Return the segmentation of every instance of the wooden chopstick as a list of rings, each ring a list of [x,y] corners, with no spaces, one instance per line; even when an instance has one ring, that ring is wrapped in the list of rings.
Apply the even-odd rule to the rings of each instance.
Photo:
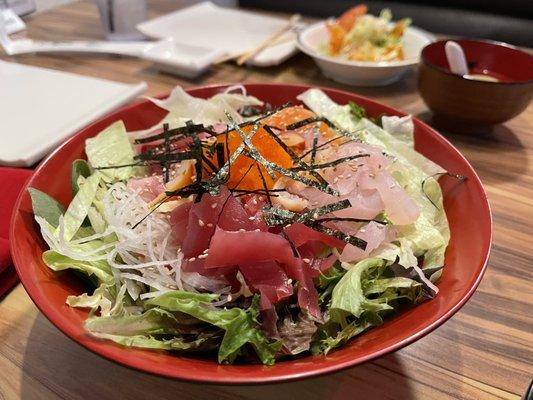
[[[242,53],[230,55],[224,55],[219,58],[212,63],[213,64],[215,65],[224,63],[230,61],[235,60],[249,53],[251,51],[247,51]],[[262,50],[265,50],[271,47],[273,47],[277,45],[287,43],[292,41],[295,39],[292,37],[281,37],[275,41],[271,43],[266,47]]]
[[[286,25],[285,25],[266,39],[259,45],[253,49],[248,51],[239,57],[237,59],[237,64],[242,65],[265,49],[271,46],[287,32],[290,31],[301,18],[300,14],[293,14],[289,19]]]

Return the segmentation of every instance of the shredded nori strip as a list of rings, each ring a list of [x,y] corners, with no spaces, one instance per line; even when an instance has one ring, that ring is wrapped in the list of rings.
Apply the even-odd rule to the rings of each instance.
[[[168,123],[163,124],[164,147],[164,155],[167,156],[170,154],[170,143],[168,131],[169,126]],[[164,176],[164,183],[169,183],[170,165],[167,159],[167,157],[165,157],[162,163],[163,172]]]
[[[295,130],[302,127],[313,123],[324,122],[322,117],[310,117],[291,124],[287,125],[286,129],[289,130]]]
[[[345,242],[355,246],[362,249],[362,250],[366,250],[367,242],[353,235],[347,234],[341,231],[326,227],[315,221],[307,226],[311,228],[320,232],[337,238]]]
[[[129,167],[145,165],[141,162],[135,162],[137,163],[125,164],[113,166],[107,166],[93,167],[93,169],[97,170],[116,169]],[[147,165],[154,164],[159,164],[158,162],[154,162]]]
[[[463,182],[467,180],[468,178],[464,175],[459,174],[455,174],[448,172],[445,172],[441,173],[437,173],[427,177],[421,182],[421,190],[422,192],[430,202],[436,209],[441,209],[434,202],[427,194],[425,191],[424,186],[428,178],[436,178],[437,181],[441,176],[449,176],[453,178],[456,178],[459,182]]]
[[[294,130],[313,123],[317,123],[322,122],[335,131],[345,137],[348,137],[353,139],[357,139],[357,136],[354,134],[359,131],[352,131],[354,132],[347,131],[339,127],[334,123],[328,119],[324,117],[311,117],[294,123],[286,126],[287,130]]]
[[[345,162],[364,157],[368,157],[371,155],[369,154],[358,154],[356,155],[348,156],[340,158],[336,160],[330,162],[319,164],[315,164],[311,167],[318,169],[329,168],[334,167]],[[306,170],[301,167],[292,167],[291,170],[294,171],[299,171]]]
[[[217,158],[218,168],[221,168],[224,164],[225,161],[224,144],[220,143],[217,143],[216,148],[216,154]],[[226,142],[227,144],[227,139]]]
[[[272,105],[270,103],[266,103],[263,107],[257,106],[246,106],[242,107],[239,111],[239,114],[243,117],[248,118],[263,115],[267,113],[272,111],[273,109]]]
[[[294,172],[267,160],[257,151],[251,142],[251,138],[242,131],[239,126],[234,123],[230,115],[227,114],[228,118],[239,135],[243,141],[242,145],[247,146],[251,157],[263,165],[266,169],[270,176],[274,179],[276,178],[274,171],[279,173],[294,180],[299,181],[305,184],[316,188],[326,193],[333,195],[338,195],[338,192],[330,188],[329,186],[321,184],[308,178],[301,176]]]
[[[302,170],[309,172],[319,183],[325,186],[329,186],[328,185],[327,181],[316,171],[309,165],[302,161],[301,157],[300,157],[288,146],[287,146],[279,136],[273,132],[273,129],[282,130],[268,125],[264,125],[263,128],[282,148],[291,158],[293,162],[303,168]]]
[[[253,120],[250,120],[242,123],[238,125],[240,129],[241,128],[251,125],[253,125],[258,122],[269,117],[270,116],[292,105],[289,101],[276,108],[264,114]]]
[[[272,206],[272,203],[268,186],[266,182],[266,180],[263,174],[259,165],[257,163],[256,165],[257,169],[259,173],[266,195],[267,200],[270,206]]]
[[[345,162],[370,155],[360,154],[344,157],[327,163],[315,164],[317,150],[343,137],[352,138],[346,142],[353,141],[353,133],[343,131],[326,118],[309,118],[287,126],[287,130],[293,130],[311,123],[322,122],[342,134],[318,146],[319,130],[315,128],[312,149],[299,156],[273,131],[282,129],[264,124],[263,128],[290,157],[294,164],[290,170],[264,158],[252,143],[252,138],[261,127],[261,121],[290,105],[286,104],[253,120],[237,125],[228,113],[229,123],[225,133],[226,137],[225,144],[215,142],[211,144],[202,141],[199,137],[199,133],[206,132],[212,136],[222,135],[214,132],[212,128],[188,120],[184,127],[168,129],[168,124],[164,124],[162,133],[147,138],[137,139],[135,143],[148,143],[163,139],[163,143],[135,156],[137,162],[132,164],[97,168],[95,169],[121,168],[131,166],[158,164],[162,166],[167,183],[169,179],[170,164],[190,159],[195,159],[196,178],[195,182],[175,191],[166,191],[165,196],[143,219],[133,226],[136,227],[170,197],[196,195],[195,201],[199,201],[204,193],[208,192],[212,195],[218,195],[220,186],[229,181],[231,166],[241,155],[253,159],[252,163],[233,188],[228,188],[234,197],[239,197],[252,194],[264,195],[270,205],[263,210],[263,218],[269,226],[282,226],[281,234],[290,241],[283,228],[292,223],[302,223],[311,228],[334,237],[361,248],[366,248],[366,242],[356,237],[325,226],[324,222],[335,221],[369,222],[374,220],[330,217],[318,218],[324,215],[350,207],[350,200],[343,200],[299,213],[273,207],[271,199],[287,189],[269,189],[261,168],[261,164],[274,180],[280,174],[332,195],[339,195],[316,170],[333,167]],[[254,190],[238,189],[239,185],[254,166],[258,169],[263,188]],[[229,137],[230,129],[240,135],[242,142],[231,155],[229,151]],[[186,150],[172,151],[172,142],[187,138],[193,139]],[[202,182],[204,165],[210,169],[213,175],[209,180]],[[218,166],[204,155],[204,149],[211,158],[216,154]],[[311,153],[311,164],[305,163],[302,159]],[[242,127],[253,126],[249,133],[242,132]],[[316,180],[298,174],[297,172],[306,172]],[[296,248],[291,244],[294,253],[298,255]],[[375,221],[382,224],[387,222]]]
[[[279,225],[279,223],[275,223],[275,221],[282,221],[282,223],[305,223],[309,221],[315,221],[318,217],[336,211],[351,207],[351,204],[349,200],[345,199],[334,203],[332,203],[312,209],[303,213],[296,213],[288,210],[271,207],[264,209],[263,214],[265,218],[270,220],[266,221],[268,225]],[[276,218],[270,219],[272,215]],[[269,222],[274,222],[273,224]]]
[[[208,181],[203,183],[203,187],[212,195],[217,195],[219,192],[219,186],[225,183],[229,180],[230,167],[232,165],[245,149],[246,145],[244,140],[235,150],[229,157],[225,164],[221,167],[212,179]],[[257,124],[250,132],[250,138],[254,136],[260,126]],[[226,139],[226,144],[228,141]]]
[[[321,222],[319,223],[334,221],[339,221],[356,222],[358,223],[363,222],[370,223],[368,222],[373,222],[377,223],[381,225],[387,225],[388,223],[387,221],[383,221],[376,219],[363,219],[359,218],[341,217],[324,217],[326,218],[321,218],[316,220],[316,222]]]
[[[170,197],[166,196],[156,204],[156,206],[151,209],[144,217],[132,226],[132,230],[136,228],[163,204],[168,198]]]
[[[287,225],[293,223],[302,223],[311,228],[318,231],[337,238],[362,249],[366,249],[366,242],[358,237],[322,225],[322,222],[326,222],[333,219],[317,219],[322,215],[350,207],[351,204],[348,199],[315,208],[303,213],[296,213],[288,210],[271,207],[267,207],[263,209],[263,218],[269,226]],[[363,223],[368,221],[359,221]]]
[[[345,139],[345,137],[339,135],[334,138],[329,140],[325,142],[320,145],[316,146],[315,152],[316,151],[330,144],[335,141],[339,140],[340,139]],[[312,153],[313,149],[313,148],[300,155],[300,159],[302,159],[306,157],[308,155]],[[353,139],[351,139],[341,144],[342,145],[353,141]]]
[[[316,155],[318,142],[319,136],[319,130],[315,128],[313,132],[313,140],[311,152],[311,158],[310,163],[312,166],[315,162]]]
[[[216,173],[217,169],[218,170],[216,166],[208,159],[210,158],[208,158],[202,154],[201,159],[202,157],[202,160],[209,168],[212,172],[212,173]]]
[[[212,127],[207,127],[202,124],[195,124],[191,121],[187,121],[185,126],[176,128],[170,129],[166,134],[169,138],[184,137],[190,137],[194,133],[198,134],[199,133],[206,132],[213,136],[216,136],[216,134],[212,129]],[[165,139],[165,132],[155,135],[137,139],[133,143],[138,144],[148,143],[156,141],[160,139]]]

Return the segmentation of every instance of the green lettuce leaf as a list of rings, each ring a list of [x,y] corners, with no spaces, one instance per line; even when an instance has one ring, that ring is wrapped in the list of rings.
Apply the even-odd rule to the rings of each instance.
[[[210,124],[214,124],[218,122],[227,122],[228,120],[226,113],[229,113],[233,119],[240,121],[242,117],[238,114],[238,110],[245,106],[259,106],[264,103],[252,96],[246,96],[241,94],[229,93],[219,93],[208,99],[203,99],[192,96],[181,87],[177,85],[166,99],[149,98],[149,100],[161,108],[170,112],[164,121],[174,123],[171,127],[176,127],[175,124],[180,125],[185,121],[192,120],[196,123]],[[162,126],[161,122],[157,125]]]
[[[92,295],[86,293],[76,296],[68,296],[66,302],[69,306],[79,308],[90,308],[92,313],[98,312],[102,315],[106,316],[110,314],[115,298],[111,293],[110,289],[115,287],[114,286],[110,286],[102,282],[94,291]]]
[[[92,335],[101,339],[112,341],[126,347],[133,347],[157,350],[171,350],[184,351],[191,350],[196,351],[204,349],[205,343],[211,339],[211,336],[199,335],[195,340],[187,341],[181,337],[174,337],[170,339],[160,339],[150,336],[141,335],[127,336],[116,335],[97,332],[93,332]],[[213,347],[212,345],[207,348]]]
[[[70,241],[75,235],[85,219],[93,202],[101,180],[101,176],[99,172],[96,172],[92,175],[84,180],[83,184],[71,202],[64,215],[64,236],[65,240]]]
[[[311,350],[314,354],[326,354],[334,348],[343,344],[353,337],[374,326],[381,325],[384,317],[396,311],[398,306],[398,300],[405,299],[413,303],[423,300],[423,284],[406,276],[395,276],[391,267],[394,260],[398,259],[399,246],[396,246],[395,256],[390,248],[386,257],[391,257],[393,261],[382,258],[371,258],[363,260],[353,265],[344,263],[342,265],[347,270],[334,287],[329,308],[329,318],[324,325],[320,327],[313,339]],[[394,264],[403,271],[404,267]]]
[[[51,269],[55,271],[59,271],[71,269],[82,272],[83,273],[91,278],[95,278],[97,286],[103,283],[109,285],[114,285],[114,278],[110,267],[107,262],[102,260],[98,261],[82,261],[76,260],[58,253],[53,250],[48,250],[43,253],[42,258],[45,264]]]
[[[319,304],[327,304],[331,298],[332,293],[335,287],[346,271],[341,267],[340,262],[336,262],[324,273],[320,274],[317,284],[317,288],[319,292]]]
[[[126,165],[134,164],[134,157],[135,153],[126,131],[123,121],[118,121],[111,125],[94,137],[86,140],[86,151],[88,162],[93,168]],[[128,167],[104,169],[100,170],[103,179],[107,182],[126,180],[132,176],[134,172],[134,167],[128,165]]]
[[[317,333],[311,345],[311,351],[313,355],[328,354],[333,349],[342,345],[352,338],[360,334],[374,325],[373,323],[364,319],[353,321],[340,330],[338,325],[334,325],[330,323],[322,327]]]
[[[342,128],[352,132],[358,131],[360,127],[360,123],[356,121],[352,113],[352,107],[349,105],[340,105],[331,100],[322,90],[313,88],[306,91],[297,96],[297,99],[301,101],[316,114],[327,118]]]
[[[33,188],[28,188],[29,193],[32,201],[32,206],[34,215],[42,218],[55,229],[59,225],[59,221],[60,217],[64,214],[65,208],[57,201],[53,198],[47,194],[37,189]]]
[[[88,178],[92,173],[91,169],[89,165],[86,160],[81,159],[77,159],[72,163],[71,172],[71,183],[73,195],[76,195],[79,189],[78,179],[81,177]]]
[[[88,318],[85,322],[85,328],[92,336],[113,341],[124,346],[166,350],[200,350],[218,337],[217,332],[204,332],[194,335],[194,339],[186,339],[182,334],[179,322],[173,314],[159,308],[152,308],[140,314],[118,316],[114,315],[106,316],[95,316]]]
[[[386,302],[382,303],[374,300],[369,300],[366,296],[363,289],[364,281],[364,274],[369,270],[375,268],[383,268],[385,265],[385,260],[377,258],[370,258],[361,261],[354,265],[349,267],[350,268],[333,289],[330,312],[332,319],[338,322],[342,322],[342,317],[347,314],[359,317],[365,311],[373,311],[375,312],[384,310],[393,309]]]
[[[103,216],[98,210],[95,206],[90,206],[88,210],[87,211],[87,216],[93,229],[95,233],[103,233],[105,230],[107,225],[105,220]]]
[[[218,359],[220,363],[233,361],[242,347],[248,343],[252,345],[263,364],[273,364],[275,360],[275,355],[281,347],[281,342],[269,343],[265,335],[259,328],[257,321],[257,313],[258,297],[254,298],[252,305],[246,310],[238,308],[224,309],[217,309],[208,304],[219,296],[212,294],[199,294],[180,291],[172,291],[147,301],[146,305],[160,307],[169,311],[186,313],[196,318],[225,330],[225,334],[219,349]]]
[[[170,313],[164,310],[157,308],[153,308],[139,315],[111,316],[95,316],[88,318],[85,322],[85,328],[92,333],[100,333],[123,336],[150,335],[180,335],[179,323],[175,317]]]

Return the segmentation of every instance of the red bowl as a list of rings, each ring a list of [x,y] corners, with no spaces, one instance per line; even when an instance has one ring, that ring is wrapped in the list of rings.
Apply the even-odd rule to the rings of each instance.
[[[71,273],[54,273],[42,263],[41,254],[46,248],[32,214],[31,203],[27,190],[23,190],[16,204],[11,227],[11,250],[16,269],[27,292],[44,315],[66,335],[88,349],[112,361],[147,372],[191,381],[232,384],[267,383],[300,379],[325,374],[362,363],[398,349],[426,335],[453,315],[472,295],[479,283],[486,267],[491,242],[492,224],[488,201],[480,180],[466,159],[442,136],[419,120],[414,118],[416,149],[452,172],[466,175],[468,179],[462,184],[451,178],[441,178],[445,206],[451,227],[451,241],[446,254],[446,267],[439,283],[440,293],[436,298],[405,311],[326,356],[308,356],[288,361],[282,361],[273,366],[253,365],[218,365],[214,361],[170,353],[124,348],[111,342],[91,338],[84,332],[83,323],[87,316],[87,311],[70,308],[64,303],[67,295],[77,295],[85,291],[82,282]],[[71,161],[84,156],[84,142],[115,121],[122,119],[129,130],[136,130],[153,125],[163,117],[165,112],[146,100],[121,109],[90,125],[65,142],[42,162],[27,185],[45,191],[66,205],[71,198],[70,179]],[[275,106],[289,101],[296,103],[296,95],[309,88],[305,86],[278,84],[246,84],[247,92]],[[370,116],[385,114],[404,116],[404,113],[351,93],[323,88],[335,102],[344,103],[354,101],[365,107]],[[218,85],[187,90],[191,95],[202,97],[211,96],[227,86]]]

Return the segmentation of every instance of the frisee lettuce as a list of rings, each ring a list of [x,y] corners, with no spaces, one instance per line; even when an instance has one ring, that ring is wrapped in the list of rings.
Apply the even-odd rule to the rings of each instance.
[[[245,310],[239,308],[219,309],[212,307],[209,303],[219,297],[214,294],[200,294],[181,291],[172,291],[145,302],[147,306],[157,306],[169,311],[186,313],[196,318],[225,330],[224,336],[218,351],[218,359],[220,363],[233,361],[245,344],[250,343],[263,363],[269,365],[273,364],[275,360],[275,355],[282,345],[278,342],[271,343],[260,329],[257,320],[259,298],[255,296],[250,307]]]

